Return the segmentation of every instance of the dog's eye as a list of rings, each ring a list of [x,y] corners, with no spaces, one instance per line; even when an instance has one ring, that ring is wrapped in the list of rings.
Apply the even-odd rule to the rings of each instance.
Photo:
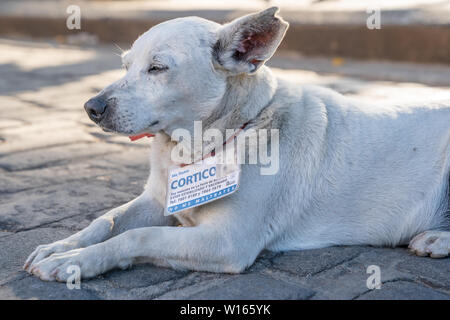
[[[147,73],[157,73],[167,70],[168,68],[167,66],[154,64],[149,67],[147,71],[149,72]]]

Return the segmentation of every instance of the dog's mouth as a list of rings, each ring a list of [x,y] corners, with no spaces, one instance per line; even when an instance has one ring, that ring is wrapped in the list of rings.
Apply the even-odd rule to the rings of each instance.
[[[141,134],[135,135],[129,135],[129,137],[131,141],[135,141],[145,137],[149,137],[150,138],[155,136],[155,134],[146,132]],[[150,124],[149,128],[153,127],[158,124],[159,124],[159,121],[155,121]]]
[[[155,136],[155,134],[149,133],[143,133],[135,135],[131,135],[126,133],[121,133],[123,135],[127,135],[131,141],[135,141],[145,137],[150,137],[148,138]],[[118,132],[114,130],[110,130],[112,129],[102,127],[102,130],[106,132],[115,133],[120,133]]]
[[[129,136],[129,138],[131,141],[135,141],[145,137],[150,137],[148,138],[155,136],[154,134],[146,133],[142,133],[144,134],[134,135]]]

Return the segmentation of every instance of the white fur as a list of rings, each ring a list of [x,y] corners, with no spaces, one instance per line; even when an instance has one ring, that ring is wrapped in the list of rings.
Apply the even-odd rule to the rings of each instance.
[[[138,198],[98,218],[87,228],[68,238],[49,245],[39,246],[28,258],[24,268],[44,280],[65,280],[67,266],[74,264],[80,265],[83,278],[91,277],[117,267],[125,267],[140,260],[175,268],[223,272],[239,272],[251,265],[262,249],[285,250],[318,248],[336,245],[379,245],[394,246],[408,243],[414,236],[429,230],[444,229],[449,221],[445,214],[447,209],[450,159],[450,103],[431,103],[427,105],[407,106],[363,105],[324,88],[294,85],[276,78],[268,68],[250,58],[236,62],[229,53],[236,45],[236,30],[261,24],[263,32],[277,23],[271,43],[257,49],[258,57],[269,58],[283,37],[287,24],[275,15],[276,9],[248,16],[224,26],[198,18],[183,18],[163,23],[153,28],[139,38],[123,59],[128,69],[126,76],[100,93],[114,99],[114,114],[105,122],[99,124],[105,129],[129,135],[147,132],[158,133],[151,143],[151,173],[144,191]],[[175,217],[163,216],[165,192],[171,150],[177,142],[170,141],[170,134],[177,128],[193,129],[193,120],[203,120],[205,128],[237,128],[249,121],[249,128],[278,128],[280,132],[280,169],[276,175],[262,176],[257,165],[243,165],[239,191],[228,197],[190,210]],[[432,233],[436,249],[416,239],[411,245],[416,252],[437,257],[449,255],[449,232]],[[170,67],[167,71],[152,75],[145,72],[156,56]],[[219,39],[223,40],[220,46],[212,50]],[[186,227],[173,227],[180,222]]]

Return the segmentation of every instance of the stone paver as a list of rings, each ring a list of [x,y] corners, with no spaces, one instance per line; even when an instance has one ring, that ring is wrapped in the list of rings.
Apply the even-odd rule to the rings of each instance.
[[[191,295],[187,298],[195,300],[202,299],[236,300],[240,300],[259,299],[263,300],[276,299],[291,300],[308,299],[314,295],[314,291],[300,286],[296,284],[289,283],[278,279],[273,278],[267,275],[260,274],[254,273],[256,274],[247,274],[235,276],[221,284],[207,289],[196,294]]]
[[[146,139],[131,144],[126,138],[104,133],[89,121],[82,107],[86,99],[121,75],[120,64],[113,47],[80,48],[34,42],[0,41],[0,194],[0,299],[450,299],[450,259],[434,260],[413,256],[405,248],[339,247],[281,253],[263,252],[252,267],[240,275],[179,271],[147,265],[139,265],[127,270],[113,271],[93,279],[82,282],[81,290],[69,290],[65,284],[43,282],[23,272],[20,266],[37,245],[61,239],[85,227],[96,217],[138,195],[145,182],[148,169]],[[328,86],[356,99],[389,102],[404,100],[417,101],[432,96],[436,98],[450,98],[449,80],[437,72],[437,78],[432,76],[436,67],[395,65],[346,61],[341,76],[339,68],[333,67],[327,74],[325,66],[331,61],[278,55],[271,63],[279,74],[300,83],[313,83]],[[378,265],[381,270],[381,290],[368,290],[366,268],[371,265]],[[377,70],[371,77],[364,77],[360,70]],[[422,81],[428,84],[437,84],[442,87],[432,87],[411,81]]]
[[[2,271],[0,275],[0,284],[3,283],[8,282],[9,277],[19,274],[22,278],[26,273],[18,272],[23,264],[28,254],[32,252],[37,242],[46,243],[52,242],[70,235],[71,231],[61,228],[47,228],[43,227],[32,230],[17,233],[13,233],[8,236],[3,237],[0,249],[0,267]]]
[[[357,300],[370,300],[374,299],[391,300],[395,299],[398,300],[444,300],[442,299],[448,300],[449,299],[448,295],[441,293],[430,288],[419,284],[406,281],[399,281],[395,282],[391,282],[387,283],[383,286],[383,293],[379,290],[374,290],[367,293],[357,298]]]
[[[74,216],[81,215],[91,214],[111,208],[132,200],[133,196],[123,192],[110,189],[105,184],[100,181],[90,181],[86,180],[73,182],[28,190],[11,194],[5,195],[6,200],[0,206],[0,229],[4,230],[13,231],[27,230],[41,225],[45,225],[51,222]]]

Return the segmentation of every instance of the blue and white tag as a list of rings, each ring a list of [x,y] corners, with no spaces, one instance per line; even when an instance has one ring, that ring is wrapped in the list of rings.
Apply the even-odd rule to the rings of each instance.
[[[234,193],[239,188],[240,166],[236,164],[217,164],[217,158],[213,156],[196,163],[182,167],[174,167],[168,170],[168,180],[165,215],[169,215],[202,205],[209,202],[214,201]]]

